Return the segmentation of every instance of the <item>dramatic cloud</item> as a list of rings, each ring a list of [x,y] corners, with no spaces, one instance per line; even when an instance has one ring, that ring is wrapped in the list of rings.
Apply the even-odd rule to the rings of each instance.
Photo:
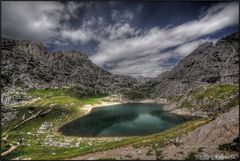
[[[160,9],[149,13],[144,11],[151,11],[151,4],[140,3],[134,7],[124,2],[95,2],[87,3],[72,1],[66,3],[56,2],[5,2],[2,3],[2,35],[5,36],[18,39],[27,39],[42,42],[50,48],[54,45],[56,47],[69,49],[78,46],[80,50],[86,49],[91,51],[90,59],[98,65],[113,73],[140,76],[153,77],[167,70],[170,70],[178,61],[192,52],[197,47],[201,44],[208,41],[216,42],[219,36],[211,37],[212,34],[220,32],[229,27],[238,26],[239,10],[239,2],[223,3],[214,3],[206,7],[200,8],[198,14],[192,17],[190,13],[188,18],[183,16],[181,20],[177,19],[171,22],[176,22],[176,24],[166,23],[159,18]],[[162,11],[162,14],[170,14],[176,17],[173,13]]]
[[[147,56],[129,59],[123,60],[125,61],[121,61],[114,65],[109,71],[113,72],[111,73],[121,74],[123,73],[129,75],[136,76],[136,77],[140,75],[143,76],[147,77],[151,75],[158,75],[161,73],[170,69],[169,66],[164,65],[162,66],[160,66],[161,63],[164,64],[165,61],[169,59],[172,55],[172,53],[165,52],[167,53],[162,53],[161,55],[157,54],[147,55]]]
[[[77,30],[65,30],[61,31],[61,35],[63,38],[67,38],[74,42],[79,41],[83,43],[85,43],[92,39],[93,37],[92,33],[81,29]]]
[[[151,55],[155,54],[154,60],[158,60],[158,57],[161,57],[163,51],[168,48],[179,46],[175,51],[172,51],[172,54],[175,58],[177,53],[181,57],[187,55],[200,44],[207,41],[217,41],[209,39],[197,40],[201,37],[211,33],[215,32],[224,28],[230,26],[234,25],[238,23],[238,3],[233,3],[226,5],[220,4],[212,7],[207,10],[199,19],[184,23],[178,26],[173,27],[169,28],[164,28],[154,27],[149,30],[144,32],[139,35],[127,38],[123,37],[113,41],[112,39],[107,39],[99,44],[99,47],[96,53],[91,57],[92,61],[101,66],[102,66],[106,63],[119,60],[119,64],[118,69],[110,70],[115,73],[128,72],[134,73],[136,75],[155,76],[165,70],[160,67],[158,62],[154,63],[150,61],[147,61],[149,57],[146,57],[146,63],[142,63],[131,65],[125,64],[120,60],[129,61],[125,59],[133,59],[137,57]],[[138,29],[132,28],[128,24],[128,31],[134,32]],[[135,59],[136,63],[139,59]],[[122,24],[123,27],[127,24]]]
[[[66,5],[59,2],[42,2],[44,1],[28,2],[21,1],[17,2],[5,1],[2,4],[2,18],[1,16],[2,32],[3,36],[19,39],[27,39],[35,41],[45,41],[53,37],[57,37],[59,35],[58,31],[60,30],[62,25],[61,22],[64,21],[69,20],[71,16],[75,16],[74,13],[81,4],[75,4],[74,2],[70,2]]]
[[[178,54],[182,57],[187,56],[189,54],[200,45],[206,42],[210,42],[210,41],[214,43],[214,45],[217,40],[215,39],[211,39],[211,40],[207,38],[208,39],[201,39],[197,41],[194,41],[186,43],[180,46],[175,50],[173,51]]]

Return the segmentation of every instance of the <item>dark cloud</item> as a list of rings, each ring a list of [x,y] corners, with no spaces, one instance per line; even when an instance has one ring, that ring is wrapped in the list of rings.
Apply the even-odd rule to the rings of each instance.
[[[60,2],[8,2],[4,1],[2,4],[2,35],[17,39],[26,39],[43,42],[51,50],[57,49],[68,50],[73,49],[78,50],[89,55],[91,60],[95,63],[114,73],[121,74],[127,74],[135,76],[143,76],[152,77],[172,68],[181,58],[187,55],[200,44],[207,41],[211,41],[216,42],[219,38],[228,33],[236,30],[238,25],[238,2],[225,3],[203,2],[186,2],[182,3],[174,2],[155,2],[151,3],[147,2],[81,2],[71,1],[62,3]]]

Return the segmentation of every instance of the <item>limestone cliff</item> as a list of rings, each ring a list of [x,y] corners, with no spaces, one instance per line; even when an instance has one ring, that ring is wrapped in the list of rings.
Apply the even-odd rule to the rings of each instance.
[[[239,76],[239,44],[238,33],[233,33],[221,39],[215,44],[208,42],[201,45],[197,48],[191,53],[180,61],[171,71],[163,73],[156,78],[149,80],[140,86],[149,86],[149,87],[153,93],[152,96],[154,97],[158,96],[165,97],[177,95],[183,93],[201,86],[212,84],[222,84],[227,83],[234,84],[238,84]]]
[[[6,91],[10,88],[20,87],[23,88],[52,88],[66,86],[78,86],[79,88],[91,90],[97,93],[111,93],[118,89],[122,87],[129,87],[136,83],[136,79],[129,76],[114,75],[104,70],[93,63],[89,60],[87,56],[79,52],[75,51],[57,51],[49,53],[45,47],[42,44],[29,41],[11,40],[12,39],[2,38],[2,61],[1,84],[2,89]]]

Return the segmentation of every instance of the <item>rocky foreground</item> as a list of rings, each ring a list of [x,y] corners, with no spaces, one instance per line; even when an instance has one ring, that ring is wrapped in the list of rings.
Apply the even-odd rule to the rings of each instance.
[[[166,160],[182,160],[189,159],[212,160],[235,159],[239,158],[239,154],[236,149],[235,151],[230,149],[226,150],[221,149],[221,145],[228,145],[233,147],[233,149],[237,147],[237,141],[233,140],[239,137],[239,133],[238,129],[239,125],[239,117],[238,113],[239,109],[238,107],[234,107],[228,112],[221,115],[213,121],[198,128],[180,138],[175,141],[164,144],[160,149],[161,153],[160,158]],[[160,159],[156,153],[153,147],[149,146],[143,146],[136,148],[128,145],[123,147],[105,151],[101,152],[94,153],[72,158],[72,160],[97,160],[105,158],[120,160],[127,160],[131,159],[136,160],[136,159],[147,160],[153,160]]]
[[[239,148],[237,137],[239,140],[239,107],[234,107],[228,112],[222,114],[213,121],[196,129],[180,139],[178,146],[171,144],[167,145],[164,149],[162,153],[164,159],[169,160],[167,159],[180,160],[184,159],[191,154],[192,160],[194,156],[194,158],[202,160],[215,160],[230,159],[234,159],[239,158],[239,154],[237,150],[237,146]],[[220,150],[222,145],[229,144],[228,150]],[[232,150],[235,145],[235,150],[236,151]],[[233,148],[231,149],[231,143]]]

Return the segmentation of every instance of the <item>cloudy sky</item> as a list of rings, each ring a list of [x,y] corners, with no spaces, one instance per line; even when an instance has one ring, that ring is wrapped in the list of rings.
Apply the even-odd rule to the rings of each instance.
[[[215,42],[222,37],[238,30],[239,8],[239,2],[218,3],[214,2],[113,2],[109,1],[95,2],[76,2],[72,1],[64,2],[52,1],[44,2],[38,1],[28,2],[22,2],[6,1],[2,3],[1,25],[2,29],[2,36],[16,39],[33,40],[31,41],[41,42],[51,51],[58,49],[65,50],[78,50],[82,53],[88,55],[91,60],[96,64],[113,73],[136,76],[153,77],[174,67],[178,61],[195,49],[198,45],[207,41]]]

